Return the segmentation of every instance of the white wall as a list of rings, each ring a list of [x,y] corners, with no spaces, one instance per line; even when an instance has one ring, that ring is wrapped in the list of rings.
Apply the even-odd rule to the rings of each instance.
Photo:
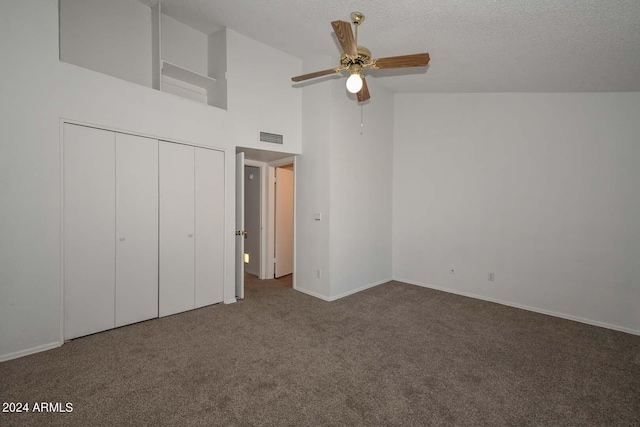
[[[6,355],[36,348],[43,349],[56,345],[60,339],[60,298],[59,287],[60,265],[60,159],[58,129],[57,63],[58,59],[57,0],[37,1],[8,0],[0,2],[0,54],[6,66],[0,67],[0,142],[0,360]]]
[[[395,101],[393,264],[395,279],[500,301],[640,334],[640,199],[638,190],[640,155],[640,93],[598,94],[397,94]],[[495,283],[487,280],[488,272],[495,272]],[[456,267],[454,276],[448,273],[450,267]]]
[[[244,147],[286,152],[299,154],[302,150],[301,131],[302,109],[302,91],[292,86],[290,77],[301,73],[302,67],[301,60],[253,40],[228,28],[226,33],[227,45],[227,79],[228,109],[231,120],[231,131],[238,144]],[[260,130],[284,135],[284,145],[264,143],[259,141]]]
[[[151,30],[151,9],[136,1],[126,0],[60,0],[60,47],[60,57],[63,61],[81,66],[113,76],[131,81],[148,87],[152,87]],[[52,41],[57,41],[57,35]],[[206,51],[206,35],[205,40],[205,53]]]
[[[296,253],[296,288],[329,301],[390,280],[392,276],[391,228],[392,214],[393,94],[375,83],[375,79],[367,79],[374,101],[364,104],[364,112],[353,96],[346,93],[344,76],[332,76],[299,84],[303,92],[303,154],[298,160],[296,170],[297,242]],[[332,67],[336,58],[318,56],[304,61],[304,73]],[[316,213],[321,213],[322,221],[314,220]],[[317,269],[321,269],[322,277],[317,277]],[[363,112],[364,128],[360,127]]]
[[[209,94],[209,104],[227,110],[227,84],[226,80],[227,62],[227,42],[226,38],[227,30],[224,28],[208,35],[208,76],[216,78],[216,90]]]
[[[297,208],[296,227],[296,289],[327,300],[333,300],[390,280],[392,276],[391,228],[392,218],[393,94],[375,83],[375,79],[367,79],[373,100],[362,107],[355,101],[355,95],[346,94],[345,78],[338,75],[321,78],[299,84],[302,89],[302,129],[304,152],[298,159],[296,174],[296,204]],[[304,73],[329,68],[335,63],[335,57],[318,56],[304,61]],[[322,215],[322,221],[314,220],[316,212]],[[317,277],[317,269],[321,269],[322,277]],[[361,116],[365,126],[361,129]]]
[[[61,286],[60,275],[61,237],[60,123],[62,119],[163,139],[175,140],[226,150],[227,228],[225,299],[234,298],[234,282],[235,146],[246,145],[243,129],[257,129],[262,126],[259,110],[268,92],[229,91],[234,100],[233,112],[208,106],[110,76],[58,61],[58,9],[56,0],[0,1],[0,55],[12,66],[0,68],[2,81],[12,83],[2,86],[0,99],[2,139],[0,161],[2,207],[0,215],[0,361],[60,344]],[[275,128],[285,129],[289,136],[280,150],[300,151],[301,128],[300,115],[301,93],[291,90],[280,97],[270,97],[268,110],[264,115]],[[267,87],[276,87],[289,77],[289,66],[301,68],[301,61],[276,50],[275,59],[261,58],[260,65],[265,72],[260,81]],[[231,43],[229,62],[236,66],[235,76],[241,79],[254,75],[253,70],[242,66],[241,50],[260,51],[264,45],[238,35],[242,43]]]
[[[331,212],[330,246],[331,278],[330,296],[335,298],[391,280],[392,274],[391,254],[393,128],[393,94],[375,83],[375,79],[367,78],[372,100],[361,106],[355,101],[355,95],[348,94],[345,88],[345,78],[331,81],[332,104],[331,117],[331,172],[330,176]]]
[[[329,299],[329,285],[330,269],[329,256],[330,204],[329,177],[331,172],[330,161],[331,93],[326,86],[327,82],[316,82],[297,85],[302,94],[302,141],[304,152],[296,161],[296,192],[295,196],[296,212],[296,288],[303,292],[326,299]],[[331,63],[331,58],[318,56],[304,61],[304,68],[299,74],[327,68],[327,63]],[[315,220],[315,213],[320,213],[323,218],[319,221]],[[317,278],[317,269],[321,270],[321,277]]]
[[[162,59],[203,75],[208,75],[208,36],[162,13],[161,22],[162,41],[161,45],[162,51]]]

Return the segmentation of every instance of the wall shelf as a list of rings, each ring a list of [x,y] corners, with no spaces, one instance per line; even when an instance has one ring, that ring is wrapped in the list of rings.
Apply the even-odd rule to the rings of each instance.
[[[195,86],[200,87],[208,91],[214,89],[216,84],[216,79],[197,73],[172,63],[166,61],[162,61],[162,74],[165,76],[170,77]]]
[[[185,25],[162,13],[162,5],[159,1],[152,9],[152,41],[153,87],[158,90],[226,110],[227,105],[226,58],[226,29],[222,28],[215,32],[207,35],[199,33],[194,29]]]

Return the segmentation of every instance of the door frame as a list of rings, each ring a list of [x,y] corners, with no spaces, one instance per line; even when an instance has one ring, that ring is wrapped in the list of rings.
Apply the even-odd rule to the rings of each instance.
[[[260,279],[274,279],[274,272],[273,259],[274,237],[273,233],[274,225],[274,207],[275,203],[274,190],[274,185],[275,167],[292,164],[294,173],[294,233],[293,264],[292,285],[293,289],[297,289],[296,278],[296,242],[297,228],[296,224],[297,212],[297,178],[296,171],[298,155],[293,154],[284,158],[267,162],[245,159],[243,165],[260,167],[262,180],[261,215],[263,227],[261,234],[262,247],[261,274]],[[241,147],[237,147],[236,152],[243,151]],[[240,260],[234,258],[234,264]],[[237,191],[233,190],[236,197],[237,197]]]
[[[240,152],[235,154],[235,240],[234,271],[235,299],[244,299],[244,237],[245,233],[244,226],[244,186],[244,172],[245,152]]]
[[[266,273],[269,278],[274,278],[274,261],[275,255],[274,251],[275,245],[275,236],[274,232],[275,226],[275,171],[276,167],[293,164],[294,181],[293,196],[294,194],[293,231],[293,266],[292,283],[293,289],[297,289],[296,276],[297,242],[297,177],[296,169],[297,167],[297,156],[288,157],[267,163],[268,169],[268,221],[267,246],[269,249],[267,264],[267,269]]]

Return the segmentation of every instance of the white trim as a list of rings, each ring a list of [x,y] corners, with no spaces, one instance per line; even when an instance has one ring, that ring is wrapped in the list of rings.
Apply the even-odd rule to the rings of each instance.
[[[230,234],[228,229],[230,225],[229,210],[229,187],[230,183],[228,174],[229,174],[228,162],[229,158],[227,150],[222,150],[223,154],[224,174],[224,207],[225,215],[224,213],[223,238],[223,243],[224,247],[223,256],[223,302],[227,293],[227,281],[229,277],[228,266],[228,260],[229,238]],[[158,287],[159,285],[159,275],[158,277]],[[159,266],[159,258],[158,260],[158,268]],[[158,244],[159,246],[159,239]],[[235,296],[234,301],[235,303]]]
[[[131,131],[105,125],[97,124],[81,121],[66,118],[62,118],[59,120],[63,123],[82,126],[124,134],[158,140],[172,143],[179,144],[225,152],[225,154],[230,149],[213,146],[198,144],[197,143],[154,135],[135,131]],[[188,99],[186,98],[179,97],[182,99]]]
[[[55,342],[43,345],[42,345],[28,349],[15,352],[3,355],[0,356],[0,362],[4,362],[10,360],[15,359],[29,355],[49,350],[62,346],[62,342]]]
[[[65,247],[64,236],[65,231],[64,227],[65,213],[65,205],[64,200],[65,194],[64,175],[65,177],[64,158],[64,133],[65,121],[61,118],[59,133],[60,137],[59,146],[59,150],[60,180],[59,184],[60,194],[60,207],[59,240],[60,244],[59,267],[59,323],[60,321],[59,330],[60,334],[59,338],[60,346],[64,341],[64,321],[65,317],[64,300],[65,266],[64,251]]]
[[[293,260],[292,283],[292,287],[294,290],[297,289],[297,275],[296,271],[297,255],[296,245],[297,237],[297,199],[298,201],[297,192],[297,156],[293,156],[293,170],[294,174],[293,191],[294,202],[293,211],[294,209],[293,216]]]
[[[335,301],[342,298],[377,286],[387,283],[394,280],[390,278],[379,281],[365,285],[356,289],[339,294],[331,297],[327,297],[319,294],[315,292],[300,288],[296,288],[296,290],[309,295],[320,299],[329,302]]]
[[[267,163],[268,166],[272,167],[276,167],[288,165],[293,164],[295,167],[295,160],[297,156],[298,155],[294,155],[285,158],[272,161]]]
[[[633,329],[593,320],[587,319],[566,314],[533,307],[516,303],[479,295],[467,292],[446,288],[439,287],[419,282],[398,278],[392,280],[404,283],[417,286],[445,292],[486,301],[521,309],[542,314],[565,319],[599,327],[610,329],[635,335],[640,335],[640,330]]]
[[[322,300],[327,302],[331,302],[332,300],[324,296],[309,290],[303,289],[298,287],[298,288],[295,289],[300,292],[311,296]]]
[[[267,263],[265,273],[267,278],[275,278],[274,262],[275,258],[274,248],[275,236],[274,232],[275,228],[275,196],[274,192],[275,176],[275,169],[281,166],[292,165],[294,182],[293,183],[294,212],[293,213],[293,259],[292,288],[297,290],[297,276],[296,272],[297,252],[297,202],[298,198],[296,193],[297,189],[297,159],[298,155],[295,154],[291,156],[265,163],[268,167],[267,186],[267,216],[268,232],[266,236],[267,241],[266,243],[268,256],[266,259]]]
[[[274,251],[275,234],[275,167],[268,166],[266,172],[266,239],[265,245],[266,249],[265,258],[265,279],[273,279],[275,276],[275,249]]]
[[[224,304],[232,304],[237,302],[237,299],[235,298],[231,298],[233,299],[224,300]]]
[[[394,280],[390,278],[387,279],[386,279],[369,284],[363,286],[353,290],[349,291],[333,296],[329,298],[329,301],[334,301],[356,293],[390,282],[390,281]]]

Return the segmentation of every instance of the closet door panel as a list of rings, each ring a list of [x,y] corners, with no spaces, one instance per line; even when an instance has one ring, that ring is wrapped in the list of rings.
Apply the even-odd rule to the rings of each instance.
[[[200,148],[195,148],[195,271],[195,308],[216,303],[223,301],[224,273],[224,220],[225,214],[224,205],[225,199],[224,194],[224,152]]]
[[[116,264],[115,320],[116,327],[158,317],[158,140],[117,133],[116,138]]]
[[[165,316],[195,308],[194,258],[194,147],[159,141],[159,216],[160,250],[159,311],[159,316]]]
[[[115,133],[81,126],[65,124],[63,157],[64,179],[64,339],[70,339],[109,329],[114,327],[115,255]]]

